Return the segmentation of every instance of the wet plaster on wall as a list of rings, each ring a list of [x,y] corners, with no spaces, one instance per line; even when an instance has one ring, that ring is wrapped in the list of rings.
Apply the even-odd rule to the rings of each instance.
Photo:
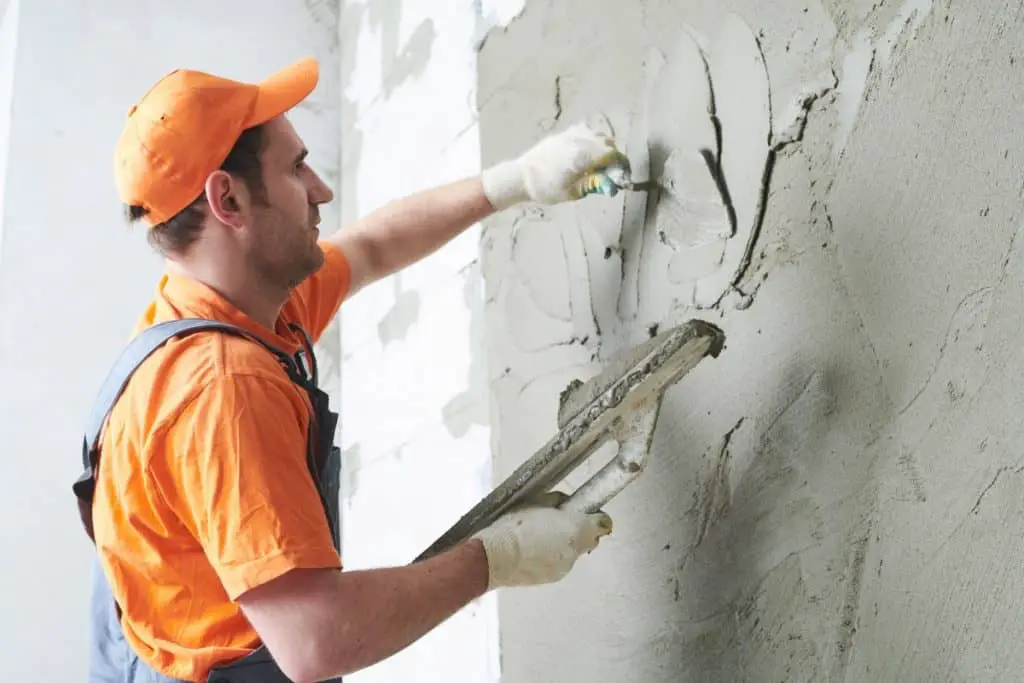
[[[474,425],[486,427],[490,424],[486,397],[487,375],[486,353],[481,352],[486,346],[483,309],[484,305],[483,281],[478,260],[474,262],[461,273],[464,278],[464,303],[467,309],[471,311],[469,328],[470,346],[473,350],[467,371],[466,389],[456,395],[442,407],[442,416],[446,429],[453,438],[460,439],[466,436]]]
[[[593,375],[610,354],[691,316],[714,320],[727,334],[721,358],[702,364],[667,396],[647,473],[609,505],[617,531],[561,585],[501,594],[504,680],[681,681],[1013,680],[1021,667],[1019,609],[1023,586],[1011,560],[1019,550],[1024,359],[1017,344],[1024,322],[1020,165],[1024,151],[1018,120],[1024,14],[1010,2],[648,2],[629,4],[535,1],[505,30],[492,33],[481,48],[479,99],[485,164],[517,153],[550,130],[599,113],[615,129],[640,178],[676,170],[691,182],[665,188],[661,198],[632,193],[553,208],[524,207],[487,221],[483,244],[495,476],[506,474],[553,434],[559,394],[570,380]],[[759,194],[765,205],[761,223],[737,220],[725,245],[755,230],[742,278],[724,277],[714,261],[671,262],[702,238],[721,234],[723,207],[756,206]],[[716,45],[729,32],[762,55],[734,68],[741,78],[716,77]],[[736,290],[704,309],[695,305],[690,278],[718,277]],[[726,196],[695,161],[710,139],[721,144]],[[728,141],[752,134],[734,154],[750,166],[729,172]],[[748,97],[747,110],[727,115],[722,99]],[[768,166],[765,184],[729,178]],[[593,472],[585,468],[568,481],[570,487]],[[707,119],[718,122],[718,139],[708,134]],[[688,42],[700,46],[706,70]]]

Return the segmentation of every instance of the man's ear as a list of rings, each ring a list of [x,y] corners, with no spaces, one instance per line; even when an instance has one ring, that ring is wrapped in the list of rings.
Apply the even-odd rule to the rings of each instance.
[[[244,184],[225,171],[219,170],[209,174],[205,184],[205,194],[212,213],[221,223],[236,228],[242,228],[246,226],[248,221],[248,208],[249,198]]]

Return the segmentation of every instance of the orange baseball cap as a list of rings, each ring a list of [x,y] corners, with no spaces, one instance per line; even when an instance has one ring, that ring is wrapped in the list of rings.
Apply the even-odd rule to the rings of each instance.
[[[220,167],[243,131],[282,115],[305,99],[317,85],[319,73],[317,62],[311,58],[304,58],[278,71],[265,80],[255,84],[241,82],[198,71],[177,69],[158,81],[130,111],[115,150],[115,182],[121,200],[127,204],[142,206],[148,211],[144,221],[149,227],[165,222],[193,202],[202,193],[207,176]]]

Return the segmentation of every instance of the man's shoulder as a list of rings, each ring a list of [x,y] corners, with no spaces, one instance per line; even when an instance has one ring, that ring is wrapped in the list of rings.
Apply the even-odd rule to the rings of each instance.
[[[173,382],[179,380],[196,387],[205,385],[214,380],[223,380],[238,377],[261,377],[269,380],[288,379],[276,356],[264,345],[247,335],[227,330],[201,330],[170,339],[147,360],[148,370],[157,379]]]
[[[172,425],[191,404],[203,397],[209,398],[229,393],[272,396],[281,394],[277,389],[290,387],[291,383],[275,355],[256,340],[233,332],[217,330],[202,330],[170,339],[150,355],[137,369],[126,386],[122,396],[111,415],[111,426],[117,423],[144,438],[143,434],[151,436]]]

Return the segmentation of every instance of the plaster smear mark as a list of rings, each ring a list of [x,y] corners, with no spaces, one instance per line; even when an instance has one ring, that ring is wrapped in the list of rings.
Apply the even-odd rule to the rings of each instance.
[[[573,343],[574,326],[569,273],[569,258],[560,229],[549,221],[543,209],[525,208],[513,222],[510,260],[514,270],[507,276],[503,305],[505,312],[505,332],[518,350],[525,352],[539,351],[562,343]]]
[[[868,77],[874,63],[875,53],[869,29],[864,28],[855,36],[853,49],[844,57],[841,77],[837,90],[837,110],[838,118],[836,143],[834,149],[834,160],[841,158],[853,129],[860,106],[864,96]]]
[[[569,293],[569,271],[565,243],[557,226],[552,224],[532,225],[524,228],[521,224],[516,226],[512,246],[512,259],[521,283],[536,308],[549,317],[559,320],[571,320],[571,307]]]
[[[418,320],[421,304],[420,294],[414,290],[403,290],[401,284],[401,274],[393,275],[395,294],[395,303],[382,318],[378,324],[378,334],[381,344],[385,347],[391,342],[404,340],[411,328]]]
[[[358,492],[361,472],[363,467],[363,463],[361,451],[361,444],[355,443],[342,451],[342,461],[343,491],[344,489],[343,499],[347,507],[351,508],[354,495]]]
[[[775,39],[763,45],[766,62],[771,64],[771,86],[773,117],[772,126],[776,136],[775,145],[777,149],[786,137],[799,139],[810,102],[825,93],[820,89],[829,87],[826,82],[835,79],[831,75],[834,45],[837,35],[837,28],[831,14],[824,8],[819,0],[805,0],[802,11],[791,24],[791,31],[788,36],[778,33]]]
[[[710,59],[710,72],[714,90],[716,115],[721,125],[721,145],[720,166],[728,199],[733,207],[735,218],[735,233],[726,243],[721,265],[714,274],[697,282],[694,291],[694,305],[699,308],[711,308],[716,306],[743,274],[748,264],[759,229],[771,156],[771,115],[770,90],[766,65],[757,39],[745,20],[731,13],[725,19],[712,45]]]
[[[913,38],[923,22],[931,13],[933,8],[933,0],[907,0],[901,7],[899,14],[889,25],[886,31],[881,37],[876,45],[877,61],[883,71],[889,67],[891,57],[896,44],[907,29],[909,29],[909,37]]]
[[[483,310],[484,284],[479,262],[477,259],[462,272],[465,280],[463,292],[465,305],[471,313],[470,326],[471,347],[466,389],[451,399],[442,409],[442,420],[450,435],[457,439],[464,438],[475,424],[486,428],[488,423],[488,413],[486,397],[487,385],[487,370],[485,352],[484,314]]]
[[[836,88],[838,80],[834,71],[829,67],[812,81],[804,86],[790,102],[785,111],[779,118],[778,130],[773,134],[772,149],[777,152],[784,147],[801,140],[811,105],[817,100]]]
[[[715,112],[715,101],[708,65],[701,49],[689,30],[684,27],[650,86],[645,113],[651,176],[659,182],[648,198],[648,213],[654,229],[645,230],[641,252],[637,257],[642,264],[639,275],[641,298],[648,306],[665,287],[664,274],[673,284],[689,283],[714,272],[721,262],[727,240],[735,230],[729,207],[723,196],[715,175],[720,151],[720,137]],[[649,319],[662,319],[661,312],[652,311]]]
[[[497,30],[507,30],[511,23],[519,18],[526,9],[526,0],[471,0],[477,14],[477,36],[474,42],[477,52],[482,49],[492,31]]]

